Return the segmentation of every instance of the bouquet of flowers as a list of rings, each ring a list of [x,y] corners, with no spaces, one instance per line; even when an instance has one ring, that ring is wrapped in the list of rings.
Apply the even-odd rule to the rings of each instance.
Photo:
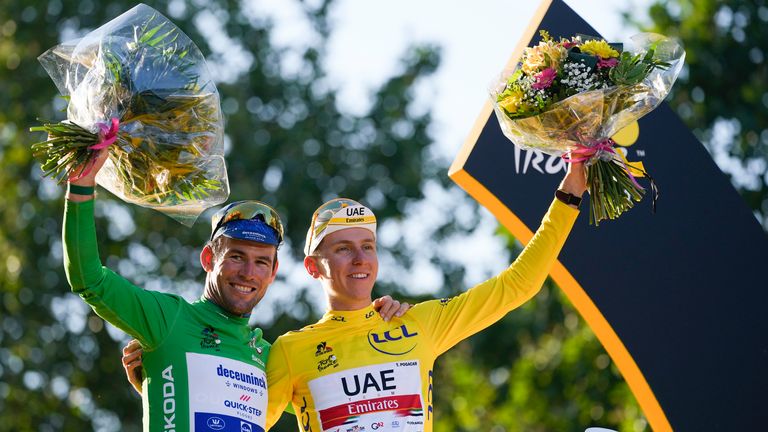
[[[624,51],[623,44],[611,44],[602,39],[580,35],[556,40],[542,30],[539,44],[525,49],[518,67],[514,72],[502,75],[501,80],[492,87],[491,94],[497,118],[506,137],[522,148],[538,150],[551,155],[560,155],[568,162],[584,162],[587,167],[590,198],[590,222],[598,226],[600,220],[616,218],[642,198],[645,189],[635,180],[635,174],[649,175],[635,167],[629,167],[621,155],[614,150],[613,135],[652,110],[664,100],[682,67],[685,54],[680,44],[673,40],[657,34],[644,33],[631,37],[636,48]],[[651,185],[655,193],[655,185],[651,179]]]
[[[107,149],[109,158],[97,176],[98,183],[125,201],[161,211],[189,226],[203,210],[227,200],[229,190],[223,154],[223,120],[217,90],[200,51],[188,37],[160,13],[145,5],[140,4],[80,39],[64,43],[48,50],[38,58],[61,92],[68,99],[67,120],[57,123],[46,123],[30,130],[48,132],[48,140],[31,145],[34,156],[41,160],[44,175],[57,177],[59,183],[89,174],[97,150]]]

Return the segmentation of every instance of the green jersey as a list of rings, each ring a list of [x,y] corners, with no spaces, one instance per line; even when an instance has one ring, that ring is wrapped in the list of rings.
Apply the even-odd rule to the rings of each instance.
[[[99,316],[139,340],[144,350],[143,357],[144,380],[143,385],[144,431],[224,431],[248,432],[264,431],[267,399],[265,367],[270,347],[262,338],[262,330],[249,328],[246,318],[230,314],[205,298],[190,304],[179,296],[141,289],[102,265],[99,258],[93,215],[94,200],[80,203],[66,202],[63,232],[65,270],[72,290],[83,298]]]

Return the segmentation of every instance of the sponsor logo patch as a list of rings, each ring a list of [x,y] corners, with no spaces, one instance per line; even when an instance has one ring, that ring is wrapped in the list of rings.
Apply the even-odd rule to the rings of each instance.
[[[211,417],[206,421],[206,425],[212,430],[216,431],[224,429],[226,427],[226,423],[223,418],[217,417]]]
[[[207,327],[203,328],[201,332],[202,336],[200,344],[201,348],[206,349],[213,349],[216,351],[220,351],[220,347],[221,341],[218,335],[215,330],[211,325]]]
[[[308,383],[321,425],[321,430],[330,432],[361,431],[380,431],[423,423],[423,403],[421,397],[421,386],[419,360],[410,360],[366,366],[332,373],[312,380]]]
[[[328,343],[324,341],[317,345],[315,355],[317,357],[322,355],[327,354],[333,351],[331,347],[326,344]]]
[[[409,353],[415,348],[417,344],[416,340],[409,339],[418,336],[418,332],[409,330],[407,326],[404,324],[400,326],[380,333],[368,332],[368,339],[369,345],[375,350],[381,353],[389,355],[403,355]]]
[[[318,363],[317,368],[319,372],[321,372],[329,368],[335,368],[339,366],[338,360],[335,355],[331,354],[327,358],[321,359]]]

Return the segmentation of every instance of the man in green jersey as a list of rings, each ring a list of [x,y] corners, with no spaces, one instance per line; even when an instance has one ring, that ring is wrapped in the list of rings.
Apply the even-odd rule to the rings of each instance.
[[[141,289],[102,265],[99,257],[94,219],[94,196],[95,178],[108,153],[102,150],[88,175],[70,180],[66,197],[63,232],[65,270],[73,291],[81,296],[98,315],[138,340],[144,351],[143,367],[145,380],[143,385],[144,431],[264,431],[267,394],[265,368],[270,346],[262,337],[261,329],[248,327],[249,315],[275,278],[278,267],[277,250],[282,241],[283,228],[278,215],[271,207],[257,201],[245,201],[229,204],[213,216],[211,237],[199,256],[206,276],[202,298],[190,304],[180,296]]]
[[[141,289],[101,265],[93,216],[95,178],[108,153],[103,150],[87,176],[69,182],[64,214],[63,233],[65,270],[73,292],[78,294],[103,318],[140,341],[144,351],[145,387],[142,395],[144,410],[144,430],[159,431],[214,430],[227,431],[264,431],[267,389],[264,369],[269,349],[260,329],[248,327],[248,316],[274,279],[278,268],[277,249],[282,240],[283,229],[276,212],[264,204],[252,201],[231,204],[214,215],[212,233],[199,258],[206,275],[203,296],[191,304],[179,296]]]

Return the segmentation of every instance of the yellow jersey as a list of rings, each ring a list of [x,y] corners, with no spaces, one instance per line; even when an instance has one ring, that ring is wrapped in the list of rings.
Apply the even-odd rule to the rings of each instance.
[[[546,214],[538,231],[513,264],[498,275],[455,297],[428,301],[415,305],[402,317],[386,322],[370,307],[354,311],[329,311],[317,323],[281,336],[273,345],[267,365],[268,396],[267,429],[277,421],[289,402],[293,404],[300,430],[305,432],[432,431],[434,386],[432,370],[435,358],[462,340],[487,327],[532,297],[539,291],[560,251],[578,214],[577,210],[555,200]]]

